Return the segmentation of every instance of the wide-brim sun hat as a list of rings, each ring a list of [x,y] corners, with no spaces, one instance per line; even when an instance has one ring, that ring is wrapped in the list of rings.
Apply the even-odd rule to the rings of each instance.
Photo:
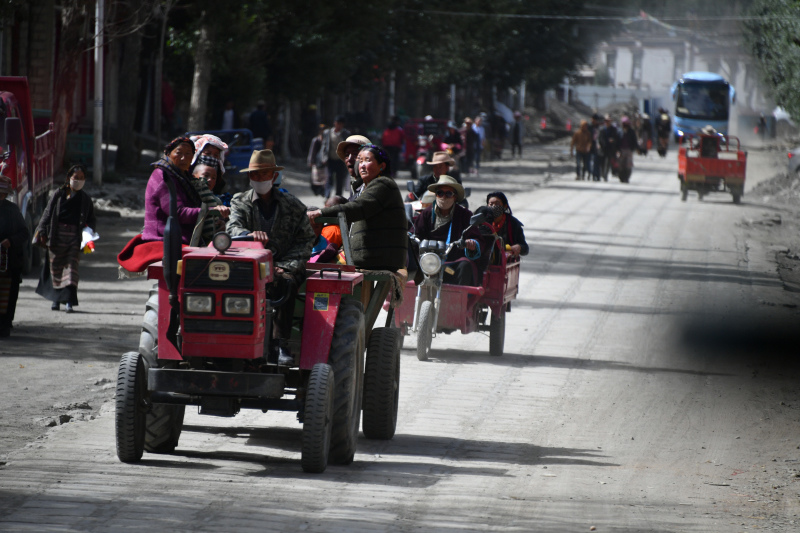
[[[275,157],[272,151],[268,149],[263,150],[254,150],[250,159],[248,168],[240,170],[241,173],[264,170],[273,170],[277,171],[282,170],[286,167],[277,166],[275,162]]]
[[[373,144],[369,139],[364,136],[360,135],[351,135],[344,141],[340,142],[337,146],[336,152],[340,159],[344,161],[346,158],[345,151],[351,146],[355,145],[360,147],[361,146]]]
[[[435,193],[438,187],[446,186],[455,190],[457,195],[456,201],[462,201],[465,197],[465,192],[463,186],[454,178],[448,175],[441,175],[437,182],[432,184],[427,187],[427,190]]]
[[[445,151],[440,151],[434,153],[430,161],[426,161],[425,163],[432,166],[438,164],[445,163],[452,167],[456,164],[455,160]]]

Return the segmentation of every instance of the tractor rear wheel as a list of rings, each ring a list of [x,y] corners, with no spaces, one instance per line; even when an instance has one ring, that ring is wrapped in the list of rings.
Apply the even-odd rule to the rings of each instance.
[[[172,453],[177,446],[182,429],[185,411],[185,405],[153,404],[147,413],[146,418],[145,450],[151,453]],[[158,318],[159,310],[158,287],[156,283],[150,291],[143,320],[139,344],[139,350],[147,368],[157,368],[161,366],[158,360]]]
[[[385,328],[376,328],[371,331],[366,357],[364,383],[364,409],[362,427],[365,437],[370,439],[389,440],[394,436],[397,419],[399,392],[400,368],[400,344],[399,339],[400,331],[395,328]]]
[[[122,356],[119,367],[116,392],[115,421],[117,456],[121,461],[127,463],[139,462],[143,454],[144,444],[146,408],[146,393],[145,370],[141,355],[136,352],[127,352]]]
[[[302,468],[305,472],[316,473],[323,473],[327,466],[331,441],[331,432],[333,413],[335,377],[330,365],[323,363],[316,363],[312,369],[308,382],[305,403],[302,437],[301,462]]]
[[[342,300],[335,324],[329,358],[329,363],[336,377],[334,393],[333,416],[329,461],[334,464],[350,464],[354,458],[361,418],[365,340],[365,327],[362,304],[357,300]]]
[[[427,361],[432,342],[433,312],[433,303],[429,301],[425,301],[421,304],[418,318],[417,337],[417,358],[421,361]]]
[[[503,315],[492,312],[490,327],[490,356],[502,356],[504,349],[505,327],[505,319]]]

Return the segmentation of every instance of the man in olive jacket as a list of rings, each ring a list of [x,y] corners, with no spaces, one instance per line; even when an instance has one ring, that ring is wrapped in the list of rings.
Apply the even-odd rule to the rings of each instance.
[[[276,165],[273,153],[269,150],[253,151],[248,168],[240,172],[248,173],[252,189],[235,195],[232,200],[230,218],[226,230],[231,236],[252,235],[254,240],[260,242],[271,251],[275,268],[275,280],[271,288],[277,295],[292,289],[294,294],[289,300],[290,304],[284,305],[277,310],[272,336],[279,340],[279,364],[292,366],[294,361],[287,344],[290,337],[294,298],[298,286],[305,280],[305,264],[311,255],[315,234],[306,215],[306,206],[292,195],[272,187],[278,171],[284,168]],[[285,282],[290,279],[294,281],[293,287]]]

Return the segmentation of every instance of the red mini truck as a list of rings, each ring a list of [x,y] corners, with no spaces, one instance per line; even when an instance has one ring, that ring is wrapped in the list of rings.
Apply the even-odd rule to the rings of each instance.
[[[739,204],[744,193],[744,184],[746,176],[747,153],[741,149],[739,138],[716,134],[711,135],[689,135],[683,138],[678,157],[678,178],[680,182],[682,200],[686,202],[689,191],[696,191],[700,200],[706,195],[712,192],[727,192],[731,194],[735,204]]]

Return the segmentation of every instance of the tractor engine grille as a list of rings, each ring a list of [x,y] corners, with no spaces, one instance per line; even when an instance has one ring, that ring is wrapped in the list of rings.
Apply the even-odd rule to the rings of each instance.
[[[184,332],[189,333],[226,334],[241,335],[252,335],[254,330],[254,324],[252,321],[230,320],[184,319]]]
[[[210,262],[206,260],[188,260],[184,262],[183,276],[185,288],[222,288],[236,290],[253,290],[254,269],[255,263],[247,261],[221,261],[215,260]],[[209,265],[212,263],[226,263],[230,268],[228,280],[214,280],[209,275]]]

